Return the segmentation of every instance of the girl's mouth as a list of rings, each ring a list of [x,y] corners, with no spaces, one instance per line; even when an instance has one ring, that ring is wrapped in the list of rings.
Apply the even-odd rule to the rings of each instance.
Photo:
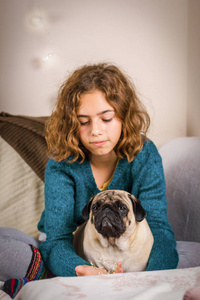
[[[103,146],[107,141],[98,141],[94,142],[91,142],[91,144],[97,147]]]

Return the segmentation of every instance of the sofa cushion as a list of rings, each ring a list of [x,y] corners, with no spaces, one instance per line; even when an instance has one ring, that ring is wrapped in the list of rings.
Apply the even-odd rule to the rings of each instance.
[[[45,137],[45,123],[49,117],[32,117],[17,115],[13,115],[6,113],[0,113],[0,134],[2,138],[14,148],[39,177],[42,180],[44,180],[44,173],[46,165],[48,159],[47,155]]]
[[[37,224],[40,218],[41,213],[44,208],[44,195],[43,191],[44,187],[44,183],[18,153],[4,139],[0,137],[0,172],[1,176],[0,185],[1,196],[0,203],[0,226],[16,228],[36,238],[40,235],[37,229]]]
[[[1,192],[0,207],[0,226],[12,227],[20,230],[36,238],[40,235],[37,229],[37,224],[40,218],[41,213],[44,208],[44,175],[46,164],[48,159],[47,154],[47,148],[45,140],[45,123],[48,117],[33,117],[18,115],[13,115],[6,113],[0,113],[0,158],[1,162],[0,169],[1,179],[0,188]]]

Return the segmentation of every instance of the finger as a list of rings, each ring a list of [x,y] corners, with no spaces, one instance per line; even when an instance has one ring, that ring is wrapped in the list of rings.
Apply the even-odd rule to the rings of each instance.
[[[94,275],[107,274],[107,273],[104,269],[100,269],[95,267],[84,265],[80,265],[75,268],[76,274],[78,276],[87,276]]]
[[[123,273],[122,263],[120,262],[118,262],[116,268],[115,272],[113,273]]]
[[[75,269],[77,277],[78,276],[84,276],[85,271],[83,267],[80,265],[81,266],[77,266]]]

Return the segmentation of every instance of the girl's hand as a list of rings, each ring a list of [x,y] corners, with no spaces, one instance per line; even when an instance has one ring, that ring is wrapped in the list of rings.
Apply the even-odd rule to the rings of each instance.
[[[104,269],[95,267],[86,265],[80,265],[75,268],[76,274],[78,276],[86,276],[95,275],[110,274]],[[114,273],[123,273],[123,269],[120,261],[119,263],[117,263],[116,269]]]
[[[120,262],[118,263],[117,263],[115,272],[113,273],[123,273],[122,263]]]
[[[88,276],[93,275],[108,274],[106,270],[105,269],[97,268],[92,266],[84,265],[80,265],[75,268],[76,274],[78,276]]]

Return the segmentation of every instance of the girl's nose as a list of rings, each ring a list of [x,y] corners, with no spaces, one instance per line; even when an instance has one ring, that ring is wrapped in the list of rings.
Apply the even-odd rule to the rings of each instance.
[[[102,134],[102,129],[101,125],[99,121],[96,120],[92,122],[91,127],[91,133],[93,136],[97,136]]]

